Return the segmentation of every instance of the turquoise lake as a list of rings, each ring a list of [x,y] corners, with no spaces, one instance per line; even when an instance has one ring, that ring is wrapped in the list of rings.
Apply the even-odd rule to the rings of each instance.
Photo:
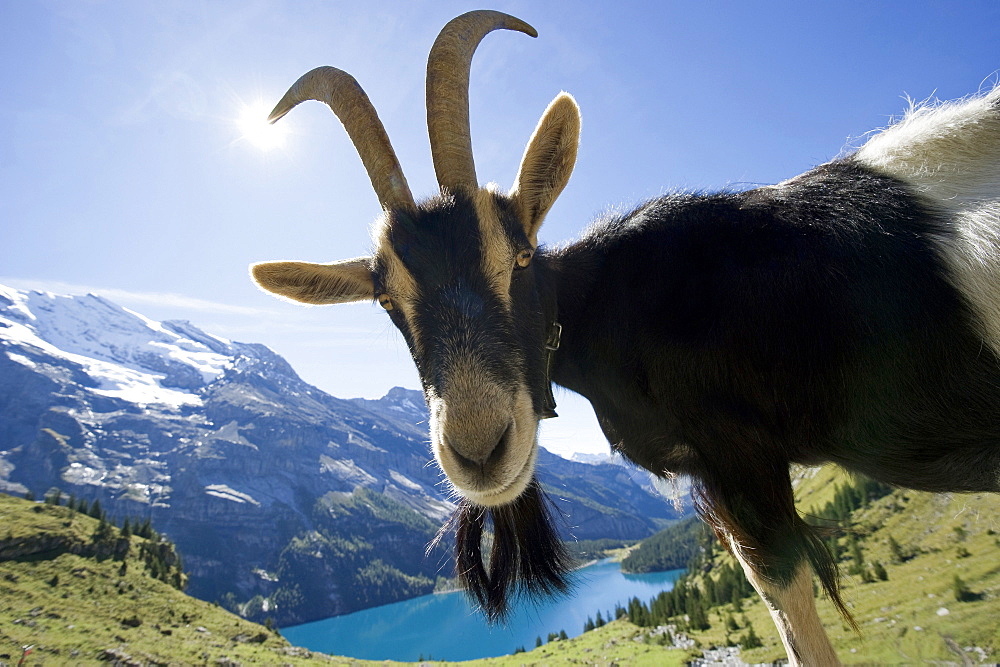
[[[463,593],[435,594],[310,623],[281,629],[281,634],[292,644],[320,652],[362,659],[412,661],[423,659],[457,661],[511,654],[517,647],[534,648],[536,636],[545,641],[549,633],[563,630],[571,637],[581,635],[587,618],[595,618],[598,610],[606,620],[617,604],[624,606],[634,596],[645,602],[662,591],[671,589],[683,570],[636,575],[622,573],[617,562],[604,560],[576,571],[573,576],[574,589],[571,595],[554,598],[538,604],[522,603],[517,607],[506,625],[491,628],[474,610]]]

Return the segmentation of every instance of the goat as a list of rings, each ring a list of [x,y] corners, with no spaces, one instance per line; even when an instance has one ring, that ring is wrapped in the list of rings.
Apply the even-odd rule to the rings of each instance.
[[[691,475],[698,511],[740,563],[771,612],[792,663],[831,664],[838,661],[815,611],[810,570],[815,572],[834,605],[853,624],[838,591],[837,564],[794,507],[788,465],[832,462],[891,485],[935,492],[1000,491],[1000,89],[959,102],[913,108],[901,121],[870,137],[857,151],[776,185],[720,194],[663,196],[593,224],[578,241],[556,249],[539,246],[538,228],[573,171],[581,121],[575,100],[563,92],[548,106],[528,144],[511,191],[478,187],[468,129],[468,77],[473,52],[486,34],[500,28],[536,35],[528,24],[499,12],[477,11],[455,18],[442,31],[429,53],[426,114],[440,194],[416,204],[375,111],[354,78],[335,68],[318,68],[301,77],[274,108],[272,123],[305,99],[324,101],[335,111],[356,145],[384,210],[374,234],[374,255],[328,264],[269,262],[251,266],[260,288],[309,305],[377,300],[404,337],[416,364],[431,417],[430,436],[434,456],[461,499],[455,519],[457,574],[491,619],[502,618],[514,594],[543,595],[566,589],[567,559],[534,474],[538,420],[554,415],[553,382],[588,398],[613,449],[658,476]],[[495,537],[485,566],[482,537],[490,522]]]

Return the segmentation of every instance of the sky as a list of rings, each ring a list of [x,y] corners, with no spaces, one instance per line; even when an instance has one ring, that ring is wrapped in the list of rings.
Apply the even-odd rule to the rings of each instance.
[[[280,121],[281,145],[263,148],[247,135],[247,110],[260,118],[301,74],[319,65],[333,65],[352,73],[368,93],[386,128],[417,199],[436,192],[426,132],[423,94],[426,55],[439,29],[452,17],[483,5],[460,1],[222,0],[0,0],[0,284],[72,294],[98,293],[154,319],[187,319],[209,332],[239,341],[265,343],[287,359],[304,379],[338,397],[378,397],[394,386],[420,387],[405,344],[377,304],[299,307],[261,293],[247,277],[251,262],[279,259],[325,262],[363,255],[371,249],[369,228],[381,210],[357,154],[335,117],[321,103],[304,104]],[[582,140],[576,171],[539,234],[543,244],[571,242],[595,216],[671,191],[739,189],[781,181],[851,150],[871,130],[885,126],[914,100],[958,98],[991,88],[1000,72],[1000,1],[779,2],[494,0],[489,7],[512,14],[535,26],[539,38],[502,30],[486,36],[473,61],[470,94],[474,152],[479,180],[510,188],[525,144],[546,104],[563,89],[576,97],[583,114]],[[540,444],[563,455],[609,451],[585,399],[557,389],[560,418],[543,422]]]

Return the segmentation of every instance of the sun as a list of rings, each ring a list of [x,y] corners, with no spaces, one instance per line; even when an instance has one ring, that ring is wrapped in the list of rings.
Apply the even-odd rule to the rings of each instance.
[[[264,152],[284,147],[287,135],[285,126],[273,125],[267,121],[269,109],[262,103],[244,105],[236,122],[241,134],[241,138]]]

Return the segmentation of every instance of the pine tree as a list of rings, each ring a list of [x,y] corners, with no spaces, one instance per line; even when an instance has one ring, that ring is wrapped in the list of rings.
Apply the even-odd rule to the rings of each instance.
[[[707,613],[702,599],[697,597],[692,604],[688,613],[690,627],[695,630],[706,630],[711,627],[709,622]]]
[[[734,587],[731,600],[733,607],[733,611],[737,613],[743,613],[743,609],[742,605],[740,591]]]
[[[647,627],[651,625],[650,618],[650,612],[646,605],[640,601],[637,597],[633,597],[629,602],[627,613],[630,622],[641,627]]]
[[[146,518],[143,523],[134,530],[135,534],[140,537],[148,539],[152,539],[154,534],[151,524],[151,518]]]
[[[955,575],[953,581],[953,592],[957,601],[964,602],[974,601],[980,599],[981,595],[973,592],[971,590],[965,582],[957,575]]]
[[[739,626],[734,618],[731,613],[726,616],[725,622],[727,631],[734,632],[740,629]]]
[[[537,648],[542,646],[543,644],[542,640],[540,636],[536,636],[535,647]]]
[[[890,535],[888,539],[888,544],[892,558],[892,562],[899,564],[906,561],[907,559],[900,544],[896,541],[894,537]]]
[[[748,625],[747,633],[743,635],[740,641],[743,649],[759,648],[763,645],[760,639],[756,634],[752,625]]]
[[[843,554],[843,548],[840,541],[836,535],[830,535],[827,540],[826,544],[835,562],[839,562]]]
[[[860,542],[854,535],[851,535],[850,542],[850,547],[852,559],[852,563],[849,569],[849,573],[855,575],[860,576],[864,583],[870,583],[874,581],[872,574],[866,566]]]
[[[850,549],[852,561],[852,565],[849,569],[850,574],[860,575],[864,567],[863,553],[859,542],[853,534],[850,537]]]
[[[703,580],[705,592],[705,599],[710,606],[714,606],[720,602],[716,595],[716,583],[711,576],[706,575]]]
[[[97,527],[91,538],[93,542],[98,543],[105,542],[111,540],[113,536],[113,530],[110,524],[101,516]]]

